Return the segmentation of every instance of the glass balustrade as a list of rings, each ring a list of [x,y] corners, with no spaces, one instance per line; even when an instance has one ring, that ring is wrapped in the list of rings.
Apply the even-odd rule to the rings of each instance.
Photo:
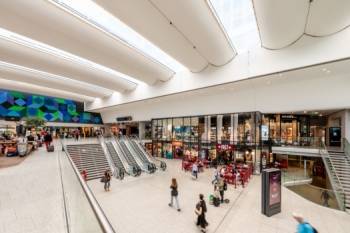
[[[74,232],[95,233],[111,233],[115,232],[103,212],[89,188],[79,173],[68,154],[64,151],[60,151],[59,156],[60,170],[61,174],[62,188],[64,196],[64,202],[67,232],[76,233]]]

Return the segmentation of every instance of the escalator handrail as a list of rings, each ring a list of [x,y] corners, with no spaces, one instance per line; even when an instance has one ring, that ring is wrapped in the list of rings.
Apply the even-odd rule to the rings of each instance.
[[[160,163],[159,167],[162,167],[162,164],[166,163],[165,162],[149,154],[149,153],[146,149],[142,144],[140,139],[136,136],[132,136],[131,138],[134,138],[143,149],[143,150],[147,155],[147,157],[151,160],[152,160],[156,161]]]
[[[95,216],[98,221],[101,228],[104,233],[116,233],[113,227],[109,221],[105,214],[94,195],[87,184],[86,183],[83,179],[79,171],[75,165],[68,152],[67,149],[66,145],[63,143],[61,139],[59,139],[60,142],[65,156],[67,157],[70,164],[72,168],[87,199],[92,209]]]
[[[115,167],[116,167],[118,175],[119,178],[122,179],[124,178],[124,174],[122,173],[127,173],[127,172],[122,162],[120,161],[122,167],[122,168],[119,167],[114,160],[115,160],[113,156],[112,157],[111,149],[107,146],[107,143],[109,143],[111,144],[108,144],[109,145],[113,147],[114,146],[109,142],[105,142],[107,149],[110,155],[110,157],[111,157]],[[113,149],[115,154],[116,152],[116,156],[118,156],[118,155],[114,148]],[[120,158],[118,159],[120,160]]]
[[[128,151],[125,151],[118,139],[114,137],[114,141],[115,141],[117,145],[120,149],[123,154],[124,158],[128,161],[127,162],[131,168],[131,170],[133,173],[133,174],[137,176],[141,174],[141,170],[139,166],[136,164],[132,160],[131,162],[129,155],[128,154],[127,155]],[[136,174],[135,172],[136,170]]]

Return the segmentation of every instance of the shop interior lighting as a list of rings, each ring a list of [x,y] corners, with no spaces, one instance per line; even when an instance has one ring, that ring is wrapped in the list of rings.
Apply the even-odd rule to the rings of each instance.
[[[79,0],[75,1],[67,0],[48,0],[52,3],[72,14],[114,38],[117,40],[121,41],[136,49],[143,54],[148,57],[167,67],[175,72],[186,70],[186,68],[170,56],[124,23],[97,4],[91,0]]]
[[[219,19],[223,26],[234,47],[238,53],[243,53],[253,49],[259,47],[261,43],[254,11],[252,1],[246,0],[207,0],[213,11]]]
[[[94,70],[102,71],[129,81],[136,84],[140,84],[140,81],[131,77],[127,75],[106,67],[67,52],[56,48],[35,40],[29,38],[15,33],[2,28],[0,28],[0,38],[32,49],[64,59],[68,61],[80,64],[88,67]]]

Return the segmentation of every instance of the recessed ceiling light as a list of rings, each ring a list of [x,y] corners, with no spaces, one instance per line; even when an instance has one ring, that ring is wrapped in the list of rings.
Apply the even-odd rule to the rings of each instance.
[[[304,111],[304,114],[307,114],[307,111]]]
[[[327,68],[322,68],[322,71],[325,72],[327,71]]]
[[[328,73],[328,74],[332,72],[329,70],[327,70],[326,73]]]
[[[279,73],[278,76],[280,77],[284,74],[281,73]]]
[[[268,85],[272,84],[271,83],[271,80],[269,80],[265,83]]]

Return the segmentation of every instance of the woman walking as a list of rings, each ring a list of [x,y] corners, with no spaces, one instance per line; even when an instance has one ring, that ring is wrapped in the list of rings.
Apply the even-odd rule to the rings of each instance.
[[[199,202],[197,203],[195,212],[197,215],[197,226],[200,226],[201,230],[201,232],[206,232],[206,227],[209,225],[207,221],[206,220],[205,214],[207,211],[206,203],[205,203],[203,194],[200,194],[199,197]]]
[[[171,208],[173,205],[173,199],[175,199],[176,205],[176,207],[179,212],[181,211],[178,200],[178,187],[177,182],[175,178],[172,178],[170,189],[171,189],[171,202],[168,204]]]

